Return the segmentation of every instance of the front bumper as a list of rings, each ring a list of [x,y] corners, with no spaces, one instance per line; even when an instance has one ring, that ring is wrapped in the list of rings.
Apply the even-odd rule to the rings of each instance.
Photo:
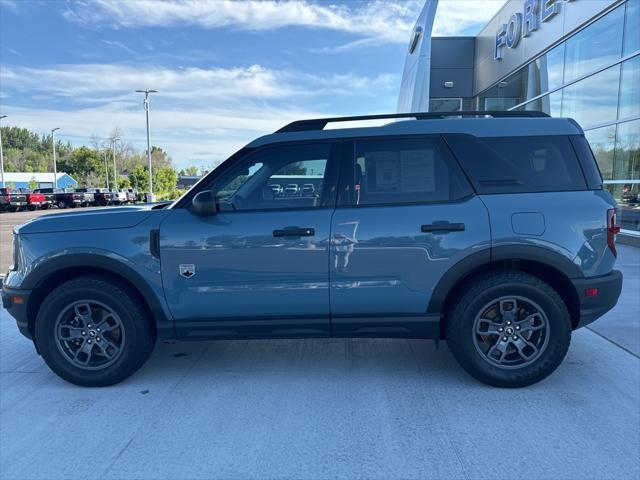
[[[623,276],[621,272],[614,269],[611,273],[603,276],[571,280],[578,295],[580,308],[580,319],[577,328],[585,326],[591,323],[602,316],[610,310],[616,305],[622,289]],[[593,289],[597,289],[597,295],[593,296],[587,296],[587,290],[593,291]]]
[[[27,312],[28,299],[31,292],[28,290],[14,289],[2,284],[2,305],[7,311],[16,321],[19,331],[27,338],[32,339],[32,335],[29,330]]]

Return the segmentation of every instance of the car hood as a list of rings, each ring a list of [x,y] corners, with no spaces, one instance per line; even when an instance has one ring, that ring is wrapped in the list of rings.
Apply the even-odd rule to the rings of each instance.
[[[87,231],[103,229],[109,229],[130,228],[140,223],[153,214],[163,210],[153,210],[153,205],[106,208],[92,210],[81,210],[45,215],[34,219],[20,226],[16,227],[15,231],[20,234],[65,232],[70,231]]]

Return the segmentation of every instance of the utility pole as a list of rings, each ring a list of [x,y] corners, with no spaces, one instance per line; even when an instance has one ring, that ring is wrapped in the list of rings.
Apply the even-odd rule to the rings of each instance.
[[[55,135],[55,131],[59,130],[61,128],[57,127],[51,130],[52,143],[53,151],[53,159],[54,181],[54,188],[57,188],[57,175],[56,154]]]
[[[146,123],[147,143],[147,147],[149,183],[148,189],[147,202],[149,203],[153,202],[152,170],[152,162],[150,146],[150,139],[149,116],[149,94],[158,92],[155,90],[146,89],[144,90],[136,90],[137,93],[145,93],[144,102],[144,106],[146,114]]]
[[[114,172],[114,188],[117,189],[118,187],[117,175],[116,154],[116,148],[115,148],[118,137],[114,137],[112,141],[112,152],[113,156]]]
[[[109,182],[108,167],[107,158],[108,154],[108,150],[106,147],[103,152],[103,156],[105,169],[106,187],[108,190],[109,188]]]
[[[4,172],[4,168],[3,153],[2,146],[1,127],[0,129],[0,165],[1,185],[3,187],[5,187]],[[1,120],[7,117],[7,115],[2,115],[1,117],[0,115],[0,120]]]

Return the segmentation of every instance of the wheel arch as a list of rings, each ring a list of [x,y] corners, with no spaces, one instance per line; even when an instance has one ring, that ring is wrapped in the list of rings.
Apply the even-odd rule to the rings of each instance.
[[[465,258],[456,264],[441,278],[433,292],[429,304],[427,313],[445,315],[457,293],[474,277],[494,270],[507,268],[526,272],[536,276],[547,283],[556,290],[566,304],[570,314],[573,328],[577,327],[580,320],[580,309],[578,295],[570,279],[575,278],[585,278],[579,267],[566,257],[558,253],[542,247],[522,246],[512,246],[496,247],[477,252]],[[441,337],[444,338],[444,322],[441,322]]]
[[[31,290],[27,304],[27,316],[29,332],[33,335],[35,327],[35,320],[40,307],[46,296],[58,286],[65,282],[82,276],[95,275],[104,275],[115,279],[126,287],[128,291],[138,298],[148,314],[160,338],[174,338],[173,320],[166,315],[156,295],[143,277],[132,268],[116,260],[89,254],[70,254],[51,260],[34,269],[25,279],[24,287]]]

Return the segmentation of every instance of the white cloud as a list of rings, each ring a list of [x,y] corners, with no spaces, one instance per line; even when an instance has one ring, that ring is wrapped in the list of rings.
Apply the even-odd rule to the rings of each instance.
[[[63,14],[68,20],[87,26],[109,26],[113,28],[196,26],[207,28],[234,28],[251,31],[268,30],[291,26],[299,26],[348,32],[361,37],[376,39],[381,42],[408,43],[410,32],[426,0],[377,0],[348,2],[344,4],[318,4],[309,0],[249,0],[245,1],[217,0],[188,1],[182,0],[147,0],[125,1],[96,0],[91,2],[75,2]],[[433,35],[459,35],[471,27],[480,26],[491,18],[506,0],[440,0]],[[347,44],[346,49],[350,49],[351,44]]]
[[[97,0],[92,2],[78,2],[71,5],[64,15],[68,20],[85,25],[108,25],[114,28],[160,27],[196,25],[207,28],[229,27],[252,31],[276,29],[288,26],[296,26],[352,32],[367,36],[379,36],[390,41],[405,42],[421,4],[420,0],[355,2],[344,5],[322,5],[306,0],[249,0],[241,2],[231,0],[187,1],[179,0],[159,1],[155,0],[119,1]]]
[[[350,74],[318,76],[296,71],[272,70],[259,65],[247,67],[202,69],[196,68],[179,69],[138,67],[106,64],[62,65],[48,68],[0,67],[3,90],[8,96],[3,101],[3,112],[8,114],[12,125],[21,126],[39,132],[47,132],[53,125],[61,127],[60,137],[78,145],[88,143],[93,134],[104,138],[116,125],[124,130],[125,140],[143,149],[145,140],[145,127],[141,96],[133,90],[148,87],[158,89],[159,93],[152,95],[151,106],[152,141],[170,153],[179,167],[190,164],[205,165],[218,162],[258,135],[274,131],[286,123],[297,119],[354,112],[336,111],[326,105],[353,105],[362,112],[370,112],[373,104],[380,104],[379,98],[388,98],[394,104],[399,76],[386,74],[368,78]],[[14,105],[13,99],[27,97],[40,101],[36,106]]]
[[[467,32],[474,34],[491,19],[500,8],[505,4],[506,0],[440,0],[438,6],[434,26],[433,36],[455,36]]]

